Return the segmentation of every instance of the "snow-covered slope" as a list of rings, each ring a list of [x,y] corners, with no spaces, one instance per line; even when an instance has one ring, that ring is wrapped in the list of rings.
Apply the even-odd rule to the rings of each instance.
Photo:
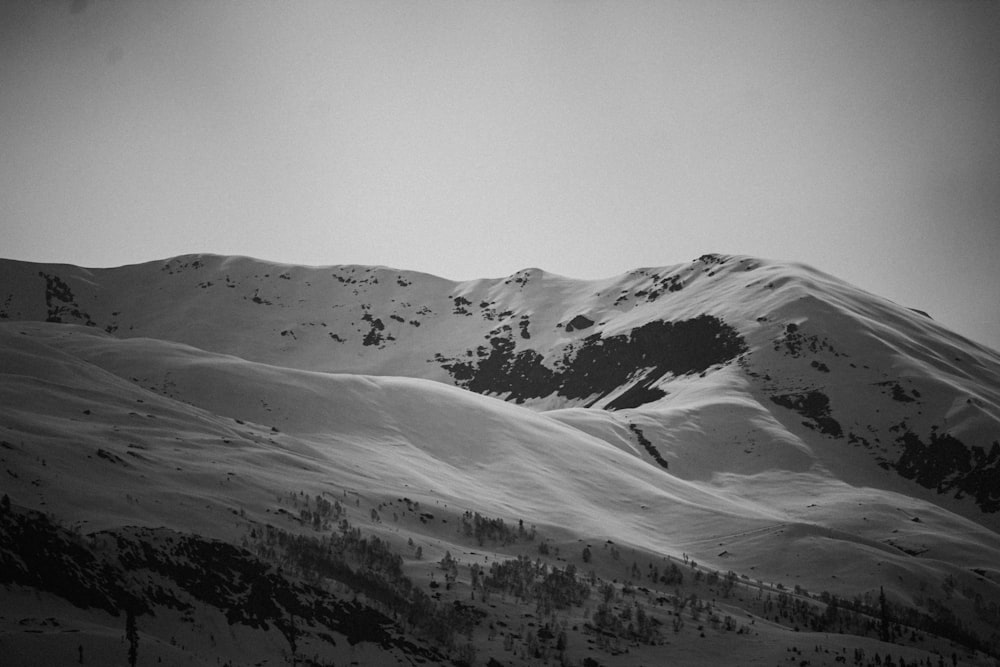
[[[640,270],[602,281],[575,281],[531,268],[504,279],[456,283],[422,274],[374,267],[291,267],[244,258],[189,256],[158,263],[99,270],[9,262],[0,263],[1,318],[84,324],[121,338],[148,337],[290,369],[432,379],[542,410],[582,406],[638,411],[650,430],[649,439],[673,465],[672,474],[689,480],[719,471],[720,464],[743,470],[772,468],[769,442],[796,453],[794,467],[820,462],[856,483],[873,483],[932,499],[996,529],[1000,495],[992,444],[1000,438],[1000,355],[943,329],[926,316],[861,291],[806,267],[745,258],[709,255],[682,266]],[[706,453],[723,445],[734,448],[742,461]],[[872,465],[857,465],[858,455],[901,475],[880,476]],[[169,383],[163,372],[138,374],[150,385]],[[947,449],[948,460],[936,461],[934,449]]]
[[[350,498],[380,536],[425,544],[427,552],[462,541],[446,535],[466,510],[528,524],[578,559],[583,544],[630,551],[629,564],[673,557],[759,581],[852,598],[883,589],[901,604],[939,614],[944,585],[950,612],[987,641],[1000,588],[1000,355],[943,329],[931,319],[805,267],[742,257],[705,256],[687,265],[635,271],[602,281],[578,281],[531,269],[503,279],[457,283],[422,274],[375,267],[295,267],[205,254],[108,270],[0,261],[0,464],[6,468],[5,492],[20,506],[46,511],[85,532],[157,526],[236,544],[249,526],[276,521],[288,491]],[[431,509],[406,523],[411,501]],[[384,516],[404,498],[395,527]]]

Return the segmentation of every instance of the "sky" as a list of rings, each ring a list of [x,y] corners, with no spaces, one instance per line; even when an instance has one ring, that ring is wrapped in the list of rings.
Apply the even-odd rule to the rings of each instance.
[[[1000,350],[1000,2],[980,1],[558,1],[306,1],[0,0],[0,257],[96,267],[118,266],[198,252],[244,255],[297,265],[372,264],[423,271],[455,280],[505,276],[529,266],[576,278],[606,278],[637,267],[676,265],[712,251],[802,262],[929,315],[969,338]]]

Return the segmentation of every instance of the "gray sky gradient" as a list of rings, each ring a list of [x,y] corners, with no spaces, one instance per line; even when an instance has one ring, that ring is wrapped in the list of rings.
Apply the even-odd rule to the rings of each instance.
[[[575,278],[607,277],[635,267],[675,264],[712,251],[802,261],[901,303],[921,309],[966,336],[1000,350],[1000,2],[781,2],[406,2],[6,0],[0,3],[0,257],[107,267],[193,252],[240,254],[298,264],[381,264],[459,279],[503,276],[532,265]]]

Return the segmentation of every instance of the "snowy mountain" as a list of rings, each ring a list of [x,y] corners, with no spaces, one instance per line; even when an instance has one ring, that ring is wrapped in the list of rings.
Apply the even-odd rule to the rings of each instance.
[[[127,618],[138,626],[138,661],[274,662],[386,664],[453,661],[482,664],[692,664],[797,662],[874,664],[875,652],[905,661],[994,664],[1000,648],[1000,354],[951,333],[932,319],[801,265],[719,255],[596,281],[574,280],[531,268],[505,278],[459,282],[379,266],[303,267],[200,254],[110,270],[0,261],[0,464],[6,469],[1,558],[7,590],[0,614],[0,639],[18,664],[96,656],[120,662]]]

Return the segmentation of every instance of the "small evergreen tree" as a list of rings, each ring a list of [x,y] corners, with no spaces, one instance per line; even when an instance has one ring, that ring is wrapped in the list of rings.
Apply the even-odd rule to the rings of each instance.
[[[129,667],[135,667],[137,659],[138,636],[136,622],[135,613],[130,605],[126,610],[126,638],[129,644],[128,653]]]
[[[294,614],[291,614],[290,619],[290,623],[286,638],[288,640],[290,647],[292,664],[295,665],[297,662],[297,640],[299,633],[295,623],[295,618]]]
[[[889,615],[887,602],[883,587],[880,586],[879,604],[880,606],[880,639],[887,642],[890,641]]]

